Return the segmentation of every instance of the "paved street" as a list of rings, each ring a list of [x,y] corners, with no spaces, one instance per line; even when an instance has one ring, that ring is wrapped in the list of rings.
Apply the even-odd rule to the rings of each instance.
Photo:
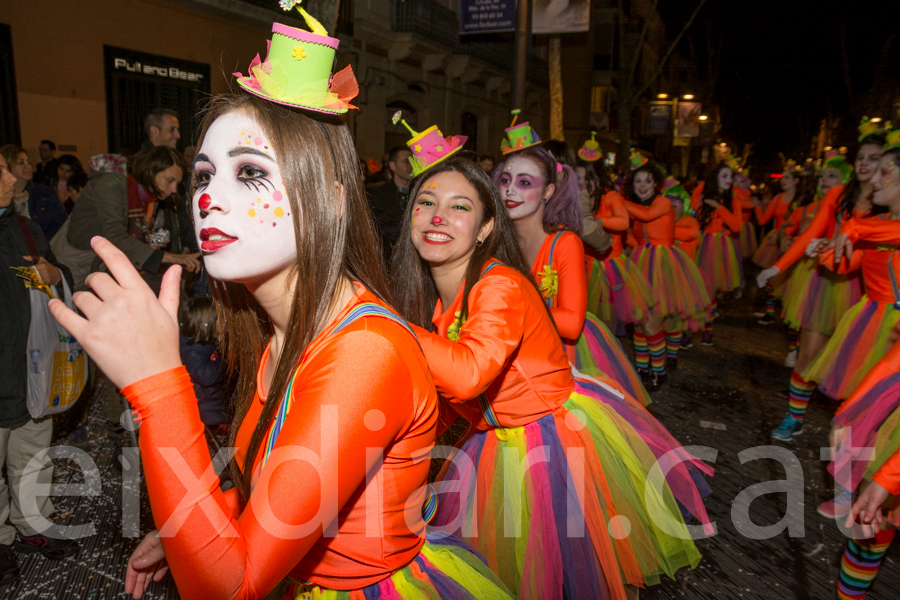
[[[804,536],[792,538],[786,531],[768,540],[751,540],[739,535],[731,519],[731,504],[739,492],[755,483],[785,478],[784,470],[775,460],[757,460],[741,465],[737,453],[748,448],[773,444],[768,434],[785,413],[786,402],[777,393],[786,388],[790,370],[781,366],[787,344],[782,328],[758,326],[752,313],[757,302],[749,285],[747,298],[721,303],[722,317],[716,327],[714,348],[698,346],[683,353],[678,371],[670,375],[668,385],[654,395],[652,410],[684,445],[706,445],[718,450],[712,496],[706,500],[712,518],[717,522],[718,535],[698,543],[704,559],[694,572],[680,572],[676,581],[669,580],[641,594],[643,600],[678,598],[705,599],[782,599],[814,600],[834,598],[834,584],[844,540],[834,523],[818,517],[814,508],[831,494],[830,480],[819,457],[819,447],[825,444],[833,405],[814,398],[803,435],[792,445],[778,445],[791,450],[802,467],[804,478],[803,520]],[[64,524],[96,523],[97,534],[85,540],[78,557],[57,564],[34,556],[21,560],[23,575],[21,584],[1,590],[0,597],[21,599],[62,598],[122,598],[124,562],[137,540],[122,538],[120,519],[121,476],[112,466],[114,447],[105,434],[105,395],[99,390],[103,402],[92,403],[89,418],[90,453],[102,473],[103,495],[94,498],[60,497],[55,501]],[[900,597],[900,568],[895,550],[890,552],[868,598],[886,600]],[[785,494],[770,494],[751,503],[752,521],[761,526],[777,523],[786,513]],[[178,598],[171,576],[152,586],[148,598]],[[65,461],[58,463],[56,482],[82,481],[76,464]],[[145,495],[141,501],[142,534],[152,527]]]

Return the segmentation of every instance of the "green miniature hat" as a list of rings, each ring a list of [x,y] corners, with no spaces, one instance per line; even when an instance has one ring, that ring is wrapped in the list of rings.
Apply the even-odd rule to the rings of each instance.
[[[515,109],[510,112],[513,116],[511,125],[505,131],[508,138],[501,142],[501,153],[507,154],[540,144],[541,140],[533,128],[532,129],[527,121],[516,125],[517,117],[521,113],[521,109]]]
[[[277,103],[323,113],[342,114],[355,107],[349,102],[359,94],[358,84],[350,66],[333,75],[332,71],[339,40],[329,37],[325,28],[302,8],[297,6],[298,11],[312,31],[307,31],[277,23],[272,26],[272,38],[269,42],[266,60],[261,61],[259,55],[250,63],[248,76],[244,77],[241,73],[234,73],[240,86],[248,92]],[[286,11],[299,4],[299,0],[281,0],[280,4]]]

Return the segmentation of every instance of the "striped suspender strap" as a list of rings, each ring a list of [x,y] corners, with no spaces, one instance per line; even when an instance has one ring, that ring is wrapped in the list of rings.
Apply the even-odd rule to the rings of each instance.
[[[328,335],[333,335],[356,321],[365,317],[378,317],[387,319],[398,324],[415,337],[415,333],[406,321],[390,310],[379,304],[371,302],[364,302],[353,307]],[[263,455],[260,465],[260,470],[265,465],[275,445],[291,406],[292,391],[300,371],[298,366],[284,394],[273,422],[266,436]]]

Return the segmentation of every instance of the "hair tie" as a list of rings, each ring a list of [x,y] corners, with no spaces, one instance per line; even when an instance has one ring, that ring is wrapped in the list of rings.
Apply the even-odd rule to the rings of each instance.
[[[562,172],[563,171],[563,167],[562,163],[558,162],[556,164],[556,173],[558,174]]]

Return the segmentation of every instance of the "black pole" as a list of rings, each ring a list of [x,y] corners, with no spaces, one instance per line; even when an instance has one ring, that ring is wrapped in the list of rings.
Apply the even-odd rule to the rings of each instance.
[[[530,0],[517,0],[517,14],[514,46],[515,50],[513,76],[511,100],[512,104],[511,109],[525,109],[527,61],[527,50],[529,35],[529,16]]]

